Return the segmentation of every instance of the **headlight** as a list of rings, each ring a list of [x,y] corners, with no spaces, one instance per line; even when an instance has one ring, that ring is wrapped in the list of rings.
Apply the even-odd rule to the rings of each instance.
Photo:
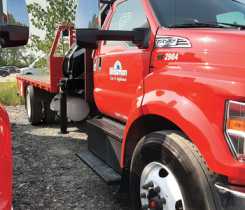
[[[245,162],[245,103],[238,102],[234,101],[228,101],[227,108],[227,115],[225,125],[225,134],[229,144],[234,156],[241,162]]]

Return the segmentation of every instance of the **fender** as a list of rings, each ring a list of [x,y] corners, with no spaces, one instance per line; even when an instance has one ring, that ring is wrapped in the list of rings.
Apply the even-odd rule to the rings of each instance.
[[[244,178],[245,170],[245,165],[234,158],[231,153],[229,147],[223,134],[225,107],[226,100],[236,100],[244,101],[245,91],[245,83],[244,79],[233,78],[224,76],[180,70],[181,71],[157,71],[147,76],[144,80],[144,94],[142,102],[142,115],[156,115],[161,116],[169,120],[178,126],[191,140],[197,147],[201,153],[209,167],[212,171],[221,174],[232,177]],[[124,141],[130,127],[137,118],[140,108],[136,109],[132,108],[125,132]],[[122,157],[125,149],[123,145]],[[135,106],[135,102],[132,104]]]
[[[129,131],[133,122],[142,116],[142,107],[141,107],[144,95],[144,84],[143,80],[142,80],[138,87],[138,88],[136,91],[134,100],[133,100],[129,116],[125,129],[124,136],[122,144],[121,157],[121,165],[122,169],[125,165],[128,165],[128,163],[125,163],[124,159],[128,157],[125,157],[125,150],[129,150],[130,149],[132,150],[131,153],[133,152],[134,148],[129,148],[125,149],[126,142]]]

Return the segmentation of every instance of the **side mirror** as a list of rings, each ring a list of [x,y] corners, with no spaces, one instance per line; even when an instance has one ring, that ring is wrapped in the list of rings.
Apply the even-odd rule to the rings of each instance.
[[[77,9],[75,26],[76,30],[76,36],[77,44],[79,47],[91,49],[97,49],[98,45],[97,41],[105,40],[110,41],[131,41],[135,44],[143,48],[148,48],[150,40],[151,34],[150,26],[148,22],[140,28],[133,29],[132,31],[108,30],[100,30],[101,26],[100,27],[101,19],[101,12],[100,7],[101,3],[110,4],[115,1],[93,0],[79,0]]]
[[[6,47],[16,47],[25,45],[28,43],[29,33],[29,20],[27,8],[25,0],[0,0],[0,41],[1,47],[5,48]]]

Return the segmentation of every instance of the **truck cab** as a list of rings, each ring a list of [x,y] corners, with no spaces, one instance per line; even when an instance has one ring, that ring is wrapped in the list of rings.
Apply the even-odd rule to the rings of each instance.
[[[245,35],[245,7],[243,1],[198,1],[188,0],[184,1],[136,0],[119,0],[114,3],[109,12],[101,30],[87,27],[78,20],[85,21],[90,17],[83,9],[78,6],[76,25],[77,42],[79,47],[96,49],[93,56],[94,100],[98,109],[103,116],[101,122],[90,122],[88,149],[112,167],[116,168],[110,156],[104,157],[110,150],[102,147],[98,149],[103,137],[93,135],[99,125],[103,131],[103,117],[107,118],[125,125],[120,150],[113,144],[110,138],[103,143],[117,149],[112,150],[117,154],[117,150],[121,151],[120,163],[123,174],[127,167],[130,172],[131,193],[134,209],[244,209],[244,200],[235,196],[243,191],[245,170],[244,159],[244,130],[239,128],[243,125],[244,90],[244,56],[242,40]],[[94,37],[86,41],[89,34]]]

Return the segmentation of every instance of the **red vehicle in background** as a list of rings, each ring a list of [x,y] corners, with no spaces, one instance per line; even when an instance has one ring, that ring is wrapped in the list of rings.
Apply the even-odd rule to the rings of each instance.
[[[2,105],[0,103],[0,171],[1,169],[0,178],[0,208],[1,210],[5,209],[7,210],[11,209],[12,203],[12,157],[11,136],[11,130],[9,118],[7,113]]]
[[[26,45],[28,41],[29,35],[29,21],[27,9],[25,0],[19,0],[16,2],[9,0],[0,0],[0,44],[2,48],[11,47],[16,47]],[[3,106],[0,103],[0,210],[11,210],[12,206],[12,157],[11,134],[11,130],[9,117]],[[14,25],[10,22],[8,22],[8,14],[13,14],[14,19],[23,25]]]

